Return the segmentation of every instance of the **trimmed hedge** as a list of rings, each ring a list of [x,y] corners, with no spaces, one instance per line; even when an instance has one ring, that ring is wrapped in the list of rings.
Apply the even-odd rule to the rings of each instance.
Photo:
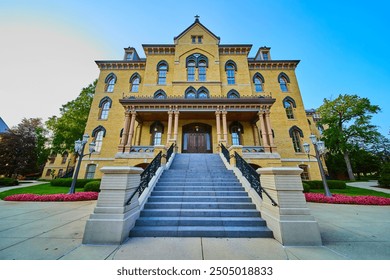
[[[344,181],[332,180],[327,180],[327,182],[329,189],[346,189],[346,184]],[[309,185],[309,190],[312,189],[323,189],[323,182],[320,180],[314,180],[312,181],[305,181],[306,184]]]
[[[72,178],[57,178],[59,179],[54,179],[50,181],[51,186],[67,187],[70,188],[72,183]],[[101,181],[98,179],[77,179],[75,187],[78,188],[84,188],[85,185],[90,182],[97,181]]]
[[[0,178],[0,186],[14,186],[19,184],[18,180],[13,178],[9,178],[5,177],[6,178]]]
[[[310,185],[305,182],[302,183],[303,187],[303,192],[305,193],[310,192]]]
[[[87,182],[89,183],[85,184],[84,188],[84,192],[100,192],[100,183],[102,182],[98,181],[94,181],[90,182]]]

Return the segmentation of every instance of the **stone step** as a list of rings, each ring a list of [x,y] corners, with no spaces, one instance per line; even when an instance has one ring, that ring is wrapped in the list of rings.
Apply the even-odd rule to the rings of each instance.
[[[252,202],[251,198],[250,198],[246,196],[150,196],[148,200],[148,201],[153,202],[215,202],[213,203],[219,202],[223,203],[230,202]]]
[[[189,183],[183,182],[159,182],[155,185],[160,187],[169,186],[183,186],[181,187],[188,186],[200,186],[198,187],[204,186],[208,187],[219,186],[223,186],[228,187],[228,186],[232,187],[236,186],[238,187],[243,186],[238,182],[227,182],[223,183],[211,182],[212,183],[206,182],[198,182],[200,183],[192,182],[187,182]]]
[[[154,191],[242,191],[246,190],[243,187],[239,186],[198,186],[178,184],[177,186],[174,185],[162,186],[158,184],[154,189]]]
[[[151,196],[247,196],[247,193],[244,191],[152,191]]]
[[[262,218],[254,217],[191,217],[181,217],[178,219],[175,217],[141,217],[136,221],[136,226],[265,226],[266,222]]]
[[[273,236],[272,232],[268,228],[263,226],[245,227],[234,227],[212,226],[155,226],[157,227],[149,226],[136,226],[130,233],[130,237],[209,237],[242,238],[260,238],[258,237],[267,238],[272,238]]]
[[[233,202],[227,203],[222,203],[194,202],[183,202],[179,203],[175,202],[149,202],[145,204],[144,209],[162,209],[160,210],[167,209],[254,209],[256,208],[254,204],[250,203],[237,203]]]
[[[255,209],[186,209],[180,210],[182,209],[146,209],[144,208],[140,215],[143,217],[147,217],[151,216],[158,217],[178,217],[176,218],[185,217],[260,217],[259,212]]]

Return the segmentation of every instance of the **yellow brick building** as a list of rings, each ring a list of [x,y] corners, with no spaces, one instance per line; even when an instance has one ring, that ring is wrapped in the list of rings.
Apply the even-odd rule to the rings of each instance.
[[[157,150],[165,149],[175,144],[177,153],[219,153],[221,143],[232,151],[238,151],[246,161],[256,168],[274,166],[299,166],[304,169],[304,179],[320,179],[317,162],[304,153],[302,143],[309,142],[311,132],[295,73],[299,60],[275,60],[271,58],[271,48],[261,46],[254,57],[248,57],[252,44],[220,44],[220,39],[201,23],[196,16],[195,22],[173,39],[173,44],[144,44],[143,48],[146,58],[141,58],[133,47],[124,48],[124,58],[120,60],[96,61],[100,71],[95,94],[85,132],[91,136],[90,141],[96,142],[96,151],[90,158],[85,157],[82,162],[79,178],[99,178],[103,175],[99,171],[103,166],[124,165],[145,167],[154,157]]]

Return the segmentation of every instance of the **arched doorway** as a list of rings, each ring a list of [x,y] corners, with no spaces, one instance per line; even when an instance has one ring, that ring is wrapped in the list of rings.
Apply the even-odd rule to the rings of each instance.
[[[183,126],[182,145],[182,153],[212,153],[212,147],[211,126],[206,124],[198,123],[194,123]]]

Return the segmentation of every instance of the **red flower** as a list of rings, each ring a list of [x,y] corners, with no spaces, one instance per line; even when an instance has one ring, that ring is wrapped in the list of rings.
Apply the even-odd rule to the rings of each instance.
[[[390,198],[379,197],[373,196],[348,196],[336,194],[332,195],[332,197],[328,197],[323,194],[315,193],[305,193],[306,201],[309,202],[327,203],[342,204],[347,204],[370,205],[390,205]]]
[[[78,201],[93,200],[97,200],[98,196],[98,192],[77,192],[79,193],[69,194],[52,194],[48,195],[28,194],[17,194],[5,197],[4,200],[7,201],[39,201],[43,202],[54,201]]]

